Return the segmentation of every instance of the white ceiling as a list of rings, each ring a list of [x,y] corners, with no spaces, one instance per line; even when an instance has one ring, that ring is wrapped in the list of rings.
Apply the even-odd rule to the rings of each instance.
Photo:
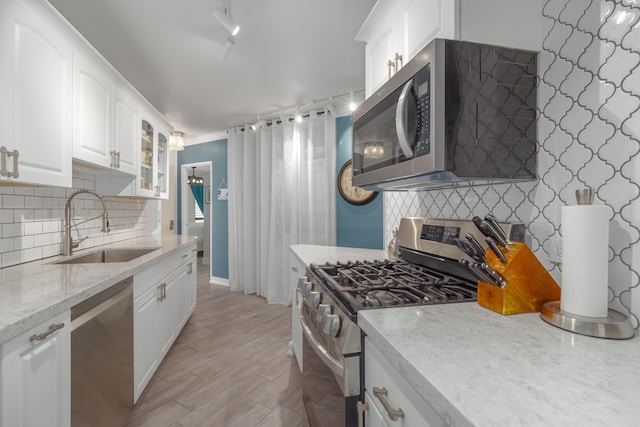
[[[241,28],[234,47],[225,62],[220,59],[227,32],[212,16],[212,9],[222,6],[222,0],[159,1],[155,0],[49,0],[72,25],[176,128],[184,131],[187,139],[200,139],[223,134],[229,127],[255,122],[260,114],[295,105],[300,105],[364,88],[364,44],[353,39],[376,0],[228,0],[230,16]],[[347,96],[334,99],[334,103],[348,103]],[[363,92],[355,92],[360,99],[364,97]],[[293,114],[294,107],[284,113]]]

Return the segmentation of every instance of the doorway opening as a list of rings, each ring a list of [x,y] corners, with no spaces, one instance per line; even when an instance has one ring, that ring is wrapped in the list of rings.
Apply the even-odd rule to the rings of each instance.
[[[212,164],[211,160],[206,162],[181,164],[181,180],[180,184],[181,188],[181,235],[197,236],[197,246],[198,256],[201,257],[201,265],[209,270],[209,278],[213,275],[211,269],[212,248],[211,235],[212,215],[211,200]],[[199,204],[190,184],[187,182],[188,177],[193,175],[203,179],[200,195],[198,194]]]

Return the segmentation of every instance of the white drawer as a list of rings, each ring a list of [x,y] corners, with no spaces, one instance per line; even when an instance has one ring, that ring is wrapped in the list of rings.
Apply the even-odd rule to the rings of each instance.
[[[433,409],[401,375],[397,370],[388,363],[367,337],[365,340],[365,388],[366,392],[376,408],[376,412],[380,413],[387,425],[394,427],[443,427],[448,426]],[[391,420],[388,412],[384,407],[381,399],[386,399],[391,409],[401,409],[405,415],[395,421]],[[375,397],[374,388],[386,389],[387,393],[385,397]]]

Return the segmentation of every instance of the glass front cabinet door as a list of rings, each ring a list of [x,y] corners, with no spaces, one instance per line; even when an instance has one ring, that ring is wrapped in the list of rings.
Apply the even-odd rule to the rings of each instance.
[[[155,197],[154,184],[156,166],[154,160],[154,151],[156,151],[156,136],[154,126],[148,121],[144,119],[141,122],[141,138],[140,161],[140,172],[138,182],[138,191],[139,195],[150,197]]]
[[[156,170],[155,197],[163,198],[164,199],[168,198],[168,132],[164,131],[160,131],[158,133],[157,156],[156,154],[157,165]]]
[[[168,148],[168,139],[169,129],[167,124],[160,118],[153,119],[143,117],[141,121],[141,141],[139,174],[137,186],[137,195],[145,197],[168,199],[168,169],[169,165]]]

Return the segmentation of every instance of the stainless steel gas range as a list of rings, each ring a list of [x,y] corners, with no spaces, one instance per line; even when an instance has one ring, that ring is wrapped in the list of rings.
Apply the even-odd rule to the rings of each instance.
[[[364,378],[363,335],[357,324],[357,315],[360,310],[389,308],[418,305],[476,302],[477,274],[468,267],[478,261],[460,250],[460,240],[470,241],[469,235],[478,241],[484,241],[484,236],[472,221],[444,220],[420,218],[402,218],[397,237],[398,260],[367,260],[323,265],[311,264],[298,284],[300,316],[304,334],[303,343],[303,399],[309,426],[358,426],[357,402],[362,399]],[[523,241],[525,227],[520,224],[499,223],[510,241]]]

